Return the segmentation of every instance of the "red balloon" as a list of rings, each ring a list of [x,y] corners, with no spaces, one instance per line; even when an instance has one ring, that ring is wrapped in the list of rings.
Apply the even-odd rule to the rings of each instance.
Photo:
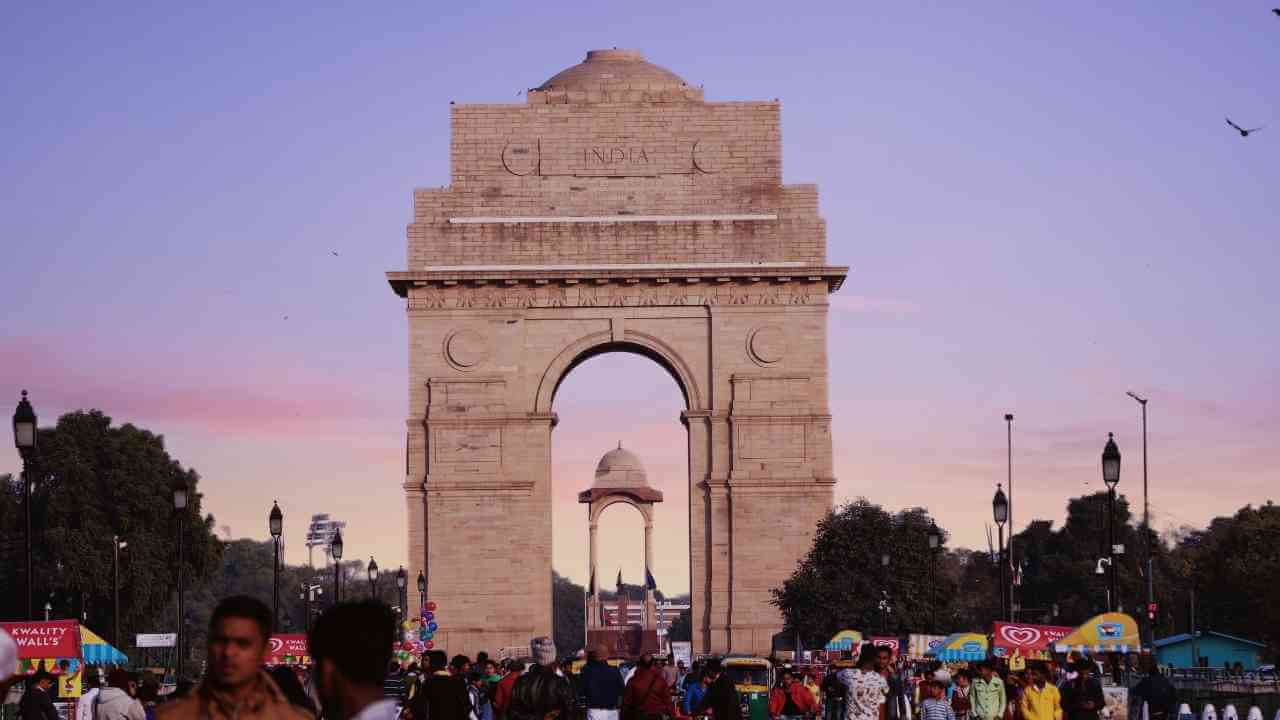
[[[415,648],[412,642],[405,641],[401,646],[403,650],[407,651],[411,651]]]
[[[434,642],[429,640],[425,642],[425,646],[427,650],[430,650],[434,648]]]
[[[436,603],[432,601],[426,604],[426,610],[433,612],[437,609]]]

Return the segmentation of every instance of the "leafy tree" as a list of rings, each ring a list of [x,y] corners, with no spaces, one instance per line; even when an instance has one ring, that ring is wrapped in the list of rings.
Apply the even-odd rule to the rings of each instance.
[[[1269,501],[1261,507],[1245,506],[1230,517],[1216,517],[1206,529],[1188,533],[1173,552],[1169,565],[1183,591],[1169,605],[1176,610],[1168,618],[1180,632],[1190,631],[1190,592],[1196,591],[1196,625],[1199,630],[1215,630],[1265,642],[1272,656],[1280,653],[1280,554],[1276,549],[1280,541],[1280,508]]]
[[[553,600],[553,638],[558,654],[562,656],[574,653],[584,647],[586,631],[585,624],[585,587],[577,584],[553,571],[552,576]]]
[[[692,641],[692,623],[690,610],[683,610],[672,622],[668,630],[668,639],[674,642],[687,641]]]
[[[812,548],[783,586],[773,591],[775,605],[782,611],[788,632],[799,632],[804,643],[811,647],[820,646],[843,627],[895,634],[929,627],[936,608],[938,618],[950,617],[955,590],[955,579],[947,572],[935,571],[936,558],[931,558],[926,537],[932,520],[922,508],[891,514],[863,498],[836,509],[819,523]]]
[[[120,560],[120,625],[122,637],[114,640],[127,652],[135,633],[175,629],[175,615],[162,612],[176,594],[176,541],[181,532],[185,541],[184,570],[189,586],[194,586],[217,567],[222,546],[212,534],[213,518],[202,514],[201,480],[195,470],[184,468],[166,452],[163,437],[129,424],[113,427],[111,418],[97,410],[72,412],[60,417],[55,427],[39,430],[38,454],[30,467],[35,484],[32,504],[34,588],[37,605],[52,604],[52,617],[82,617],[89,626],[109,638],[113,627],[112,578],[113,536],[120,536],[129,543]],[[21,496],[10,482],[0,497],[0,541],[6,546],[22,544]],[[19,591],[0,594],[0,617],[22,617],[25,606],[19,567],[5,585]],[[182,478],[189,487],[187,512],[179,516],[173,509],[171,483]]]

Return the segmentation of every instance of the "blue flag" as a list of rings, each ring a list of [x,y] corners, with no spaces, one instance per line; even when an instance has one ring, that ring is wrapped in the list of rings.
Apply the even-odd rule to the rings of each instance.
[[[646,566],[645,573],[645,581],[647,589],[656,591],[656,582],[654,578],[648,568]]]

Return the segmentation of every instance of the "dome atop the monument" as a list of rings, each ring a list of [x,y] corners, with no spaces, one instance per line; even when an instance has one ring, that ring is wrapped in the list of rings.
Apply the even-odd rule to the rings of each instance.
[[[633,488],[648,487],[647,475],[639,458],[633,453],[625,449],[620,445],[616,448],[606,453],[600,460],[597,466],[593,487],[600,488]]]
[[[616,100],[620,101],[651,100],[670,99],[701,96],[700,90],[691,87],[681,78],[671,71],[646,61],[640,51],[624,49],[589,50],[583,62],[558,73],[533,90],[542,93],[588,93],[600,101]]]

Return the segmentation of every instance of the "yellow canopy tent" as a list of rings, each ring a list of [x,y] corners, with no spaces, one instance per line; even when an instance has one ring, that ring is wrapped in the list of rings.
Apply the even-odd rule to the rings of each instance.
[[[1068,635],[1055,643],[1054,648],[1057,652],[1064,653],[1075,651],[1085,653],[1137,653],[1141,651],[1141,646],[1138,625],[1132,617],[1123,613],[1111,612],[1097,615],[1078,627]]]

